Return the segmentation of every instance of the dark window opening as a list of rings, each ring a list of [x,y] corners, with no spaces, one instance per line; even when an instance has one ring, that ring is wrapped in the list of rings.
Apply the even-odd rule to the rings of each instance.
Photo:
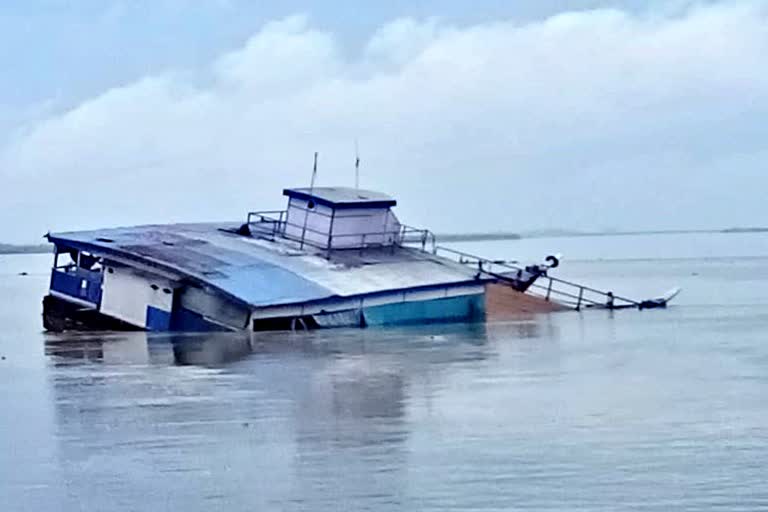
[[[309,315],[294,317],[271,318],[259,319],[253,319],[253,331],[276,331],[305,330],[315,329],[319,327],[313,316]]]

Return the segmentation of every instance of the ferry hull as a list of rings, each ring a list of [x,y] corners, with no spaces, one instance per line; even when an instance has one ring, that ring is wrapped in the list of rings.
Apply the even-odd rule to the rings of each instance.
[[[249,327],[255,331],[280,330],[303,330],[316,328],[389,326],[457,322],[476,322],[485,320],[485,297],[481,294],[431,300],[402,302],[373,306],[357,310],[341,311],[336,313],[296,317],[274,318],[267,321],[255,322]],[[153,331],[204,332],[211,331],[212,324],[204,323],[200,320],[175,321],[163,329],[151,326],[141,327],[113,318],[94,309],[85,308],[80,305],[49,294],[43,301],[43,324],[45,329],[51,332],[103,330],[124,331],[146,330]]]
[[[458,322],[494,322],[512,320],[533,314],[548,313],[567,309],[561,305],[520,292],[505,284],[492,283],[486,285],[483,293],[427,300],[402,301],[325,314],[275,318],[252,322],[246,329],[256,331],[283,330],[305,330],[318,328],[351,327],[373,327]],[[150,331],[203,332],[214,330],[229,330],[204,321],[200,316],[185,311],[180,315],[175,315],[173,322],[157,325],[137,326],[83,306],[49,294],[43,301],[43,323],[45,329],[52,332],[102,330],[127,331],[146,330]]]
[[[50,332],[79,331],[136,331],[141,329],[120,320],[105,315],[94,309],[85,308],[80,305],[52,295],[46,295],[43,300],[43,312],[42,316],[44,329]]]

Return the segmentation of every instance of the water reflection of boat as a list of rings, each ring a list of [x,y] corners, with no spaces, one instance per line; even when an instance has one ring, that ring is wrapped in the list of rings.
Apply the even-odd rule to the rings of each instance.
[[[55,361],[62,362],[81,360],[123,365],[146,364],[171,364],[182,365],[215,366],[233,362],[248,356],[254,351],[249,335],[241,333],[170,334],[138,332],[100,332],[60,335],[52,334],[46,335],[45,352],[47,356],[55,356]]]
[[[420,356],[409,359],[417,366],[473,358],[488,351],[487,342],[491,340],[537,337],[541,335],[541,322],[535,316],[513,322],[489,324],[451,324],[438,327],[416,326],[385,330],[358,330],[342,329],[333,331],[236,333],[180,333],[118,332],[50,333],[45,336],[45,354],[62,362],[79,360],[112,364],[168,364],[210,367],[227,365],[250,357],[294,357],[331,358],[340,353],[351,359],[376,355],[383,358],[391,356],[400,357],[400,351],[408,347]],[[441,350],[430,350],[437,345]]]
[[[65,364],[69,361],[79,360],[101,362],[108,364],[144,364],[150,362],[146,333],[140,332],[90,332],[86,333],[67,333],[66,335],[49,333],[45,337],[45,355],[57,357],[53,361]]]

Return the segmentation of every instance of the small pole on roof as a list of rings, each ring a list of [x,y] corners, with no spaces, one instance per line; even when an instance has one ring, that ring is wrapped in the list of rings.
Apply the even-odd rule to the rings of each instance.
[[[317,172],[318,164],[318,157],[319,153],[315,151],[314,156],[314,160],[312,176],[311,175],[310,192],[313,192]]]
[[[359,173],[360,161],[358,141],[359,140],[355,139],[355,188],[359,190]]]
[[[309,211],[312,207],[312,199],[310,198],[307,204],[305,211],[305,216],[302,231],[300,246],[301,249],[303,249],[307,227]],[[314,195],[313,194],[318,164],[318,157],[319,153],[315,151],[314,156],[313,168],[310,185],[310,196]]]

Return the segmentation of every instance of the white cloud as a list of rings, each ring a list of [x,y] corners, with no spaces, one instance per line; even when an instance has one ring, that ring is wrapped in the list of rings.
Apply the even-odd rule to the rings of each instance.
[[[366,46],[367,57],[373,59],[377,64],[388,63],[402,65],[417,57],[425,50],[435,43],[436,39],[441,35],[449,33],[450,29],[440,26],[437,19],[433,18],[422,22],[411,18],[401,18],[382,27],[371,37]]]
[[[270,23],[236,51],[220,57],[194,79],[180,72],[151,77],[102,94],[65,113],[27,127],[0,152],[0,171],[13,215],[0,224],[0,238],[27,239],[47,230],[118,224],[243,217],[248,209],[280,207],[280,187],[306,183],[314,150],[321,151],[320,181],[324,184],[351,184],[354,137],[361,140],[364,185],[398,195],[405,222],[429,225],[438,231],[516,229],[562,226],[678,227],[760,223],[768,162],[764,149],[764,121],[768,105],[768,13],[763,2],[693,7],[682,14],[632,15],[616,9],[567,13],[534,23],[495,22],[460,28],[441,25],[437,20],[398,19],[376,31],[357,58],[344,52],[332,34],[317,30],[302,15]]]
[[[330,80],[344,72],[338,60],[337,49],[331,35],[310,29],[307,16],[294,16],[280,21],[269,23],[257,34],[247,41],[243,49],[223,56],[213,66],[218,85],[223,89],[247,94],[254,98],[268,96],[273,97],[294,94],[321,80]]]

